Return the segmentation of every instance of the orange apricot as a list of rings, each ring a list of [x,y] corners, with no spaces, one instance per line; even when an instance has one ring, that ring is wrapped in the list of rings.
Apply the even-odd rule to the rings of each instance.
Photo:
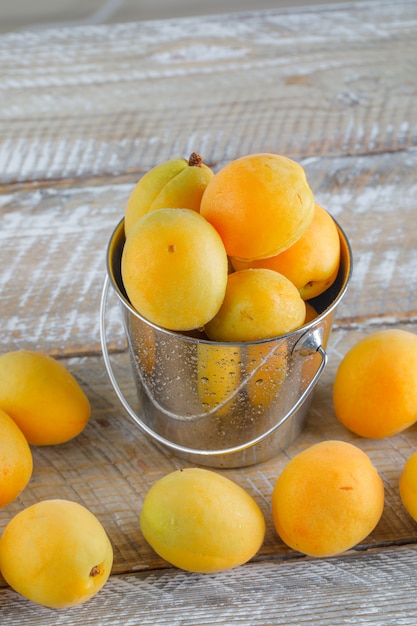
[[[283,156],[265,153],[245,156],[232,161],[215,174],[206,187],[201,201],[200,212],[216,229],[222,238],[229,256],[247,260],[270,257],[279,253],[290,246],[303,235],[312,220],[314,211],[314,198],[301,165]]]
[[[305,304],[296,288],[288,279],[274,271],[260,268],[237,271],[229,275],[224,300],[218,312],[205,326],[205,331],[210,340],[239,342],[254,341],[276,337],[292,331],[304,323],[305,315]]]
[[[417,421],[417,334],[398,329],[389,329],[375,332],[361,340],[349,350],[340,363],[334,380],[333,397],[335,413],[340,422],[351,431],[363,437],[382,438],[397,434]]]
[[[33,468],[33,463],[32,454],[28,442],[17,425],[7,413],[0,409],[0,507],[4,506],[12,502],[21,493],[28,483],[31,477]]]
[[[260,259],[245,263],[236,259],[231,260],[233,267],[237,270],[252,267],[262,267],[274,270],[284,275],[299,289],[301,297],[305,300],[313,298],[321,294],[331,286],[337,277],[340,261],[340,241],[338,231],[335,222],[328,212],[316,203],[313,219],[306,231],[294,244],[279,254],[266,259]]]
[[[309,302],[305,302],[306,310],[306,315],[305,317],[304,324],[306,324],[314,320],[318,315],[318,313],[314,307]]]
[[[352,444],[340,441],[323,441],[308,448],[291,459],[287,464],[277,480],[272,494],[272,508],[274,524],[278,534],[285,543],[295,550],[311,556],[322,557],[338,554],[353,547],[368,536],[376,526],[382,515],[384,504],[384,489],[382,480],[370,459],[362,450]]]
[[[266,409],[277,397],[287,374],[287,348],[285,343],[273,346],[268,343],[250,344],[247,349],[246,374],[248,378],[246,389],[250,401],[252,405]]]

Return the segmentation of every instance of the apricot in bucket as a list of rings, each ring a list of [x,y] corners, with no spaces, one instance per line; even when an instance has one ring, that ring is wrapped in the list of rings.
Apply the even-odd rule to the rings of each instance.
[[[187,208],[199,212],[201,198],[208,183],[214,175],[213,171],[203,163],[202,156],[194,152],[188,160],[181,158],[173,159],[160,164],[151,169],[138,181],[129,197],[125,212],[125,234],[128,235],[139,218],[148,212],[162,208]]]
[[[134,308],[145,318],[152,323],[171,330],[186,331],[201,327],[215,315],[222,304],[227,284],[228,262],[224,245],[218,233],[200,214],[190,209],[166,208],[149,212],[137,221],[126,240],[122,255],[121,269],[123,283],[130,301]]]
[[[296,287],[285,277],[270,269],[257,268],[237,271],[229,275],[224,299],[218,313],[205,325],[205,332],[210,339],[215,341],[236,342],[254,341],[271,338],[290,332],[301,326],[304,322],[306,314],[306,307]]]
[[[279,254],[269,258],[246,262],[232,259],[232,265],[236,270],[245,269],[249,267],[262,267],[274,270],[284,275],[299,289],[301,297],[305,300],[312,299],[323,293],[334,283],[338,273],[340,262],[340,242],[338,230],[332,217],[325,209],[316,203],[313,219],[306,231],[294,244]]]
[[[217,172],[207,185],[201,201],[200,212],[216,229],[222,238],[229,256],[245,260],[250,260],[269,257],[277,254],[288,248],[304,234],[313,219],[315,201],[302,166],[289,158],[276,154],[263,153],[244,156],[232,161]]]

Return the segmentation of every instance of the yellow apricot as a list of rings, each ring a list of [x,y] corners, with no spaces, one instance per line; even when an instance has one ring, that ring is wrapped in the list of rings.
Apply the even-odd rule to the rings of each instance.
[[[125,233],[127,238],[138,219],[147,212],[163,208],[186,208],[199,212],[201,198],[208,183],[214,175],[213,171],[202,162],[202,157],[196,153],[192,153],[188,161],[183,158],[170,160],[158,165],[147,172],[139,181],[134,188],[128,200],[125,212]]]
[[[398,329],[389,329],[375,332],[361,340],[349,350],[340,363],[335,376],[333,390],[333,399],[335,412],[339,421],[350,430],[363,437],[378,438],[389,437],[411,426],[417,419],[417,334]]]
[[[314,307],[309,302],[305,302],[306,310],[306,315],[305,317],[304,324],[306,324],[314,320],[318,315],[318,313]]]
[[[262,153],[244,156],[232,161],[217,172],[208,184],[201,200],[200,212],[216,229],[222,238],[229,256],[246,260],[250,260],[269,257],[278,254],[290,246],[302,236],[312,220],[314,211],[314,197],[306,179],[305,172],[301,165],[286,157],[274,154]]]
[[[301,297],[305,300],[316,297],[328,289],[333,283],[337,277],[340,261],[340,241],[336,224],[328,212],[316,203],[312,221],[303,235],[288,248],[279,254],[269,258],[247,262],[231,259],[233,267],[237,270],[253,267],[262,267],[274,270],[284,275],[299,289]]]
[[[304,323],[305,315],[305,305],[296,287],[285,277],[272,270],[259,268],[237,271],[229,275],[224,300],[218,312],[205,326],[205,331],[210,340],[240,342],[253,341],[271,338],[293,331]]]
[[[198,383],[197,387],[199,396],[202,403],[206,410],[211,410],[220,405],[222,405],[219,409],[218,414],[226,413],[231,407],[235,399],[234,394],[240,382],[241,376],[240,353],[239,347],[233,347],[202,343],[198,343],[198,362],[197,369]],[[226,402],[229,398],[230,402]]]
[[[221,474],[209,470],[197,468],[188,468],[170,473],[155,483],[146,495],[140,516],[140,526],[146,540],[159,556],[178,568],[190,571],[204,573],[221,571],[241,565],[251,559],[262,545],[265,533],[265,521],[261,510],[252,497],[241,487]]]
[[[81,604],[95,595],[103,586],[109,577],[113,560],[112,546],[103,527],[94,514],[80,504],[66,500],[55,499],[41,501],[24,509],[9,521],[0,540],[0,570],[7,583],[17,592],[32,601],[51,608],[64,608]]]
[[[9,415],[0,409],[0,507],[4,506],[12,502],[21,492],[26,486],[31,478],[33,467],[32,453],[26,439],[21,431]]]
[[[88,399],[78,383],[62,363],[42,353],[25,350],[18,350],[0,355],[0,407],[9,414],[19,427],[30,444],[37,445],[51,445],[65,442],[77,436],[85,427],[89,419],[91,410]]]
[[[287,464],[277,480],[272,494],[272,509],[275,528],[280,537],[290,548],[311,556],[324,557],[341,553],[353,547],[369,535],[380,520],[384,505],[384,489],[382,480],[370,459],[362,450],[352,444],[340,441],[323,441],[308,448],[291,459]]]
[[[274,347],[268,344],[257,344],[249,345],[247,349],[246,374],[248,381],[246,387],[249,399],[252,405],[266,408],[276,399],[282,385],[285,380],[287,372],[287,352],[286,343]],[[252,377],[251,375],[256,370]]]
[[[197,212],[187,209],[160,209],[148,213],[138,220],[127,239],[123,250],[121,267],[123,283],[130,301],[137,311],[152,323],[171,330],[184,331],[201,327],[216,314],[223,300],[226,288],[228,267],[227,256],[221,238],[212,226]]]

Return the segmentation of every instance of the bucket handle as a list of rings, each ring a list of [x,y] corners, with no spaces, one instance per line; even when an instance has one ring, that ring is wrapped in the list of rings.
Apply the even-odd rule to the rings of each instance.
[[[258,444],[267,438],[272,434],[296,413],[304,403],[324,370],[328,357],[321,344],[322,338],[320,329],[309,330],[298,340],[293,349],[301,354],[310,355],[316,352],[320,354],[321,360],[319,367],[300,397],[289,411],[275,424],[262,434],[242,444],[224,449],[203,450],[188,447],[177,444],[160,435],[146,424],[136,413],[124,396],[119,385],[111,363],[107,346],[106,325],[106,316],[109,285],[109,277],[106,275],[102,291],[100,307],[100,338],[104,362],[110,380],[121,403],[129,415],[144,432],[159,443],[178,453],[207,456],[219,456],[241,452]]]

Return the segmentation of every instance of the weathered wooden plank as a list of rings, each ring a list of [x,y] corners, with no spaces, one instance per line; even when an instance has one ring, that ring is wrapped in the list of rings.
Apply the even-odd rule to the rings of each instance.
[[[100,351],[99,340],[99,308],[101,291],[106,271],[105,262],[107,243],[114,228],[122,217],[128,196],[136,178],[132,178],[132,183],[127,183],[66,187],[29,188],[0,196],[1,225],[0,238],[0,281],[2,302],[0,332],[0,344],[5,351],[21,347],[43,349],[53,354],[82,354]],[[354,267],[351,285],[338,310],[338,324],[391,323],[417,319],[417,274],[413,269],[417,264],[417,186],[415,177],[417,155],[413,150],[393,154],[303,159],[303,164],[317,200],[331,212],[345,230],[352,246]],[[125,348],[118,304],[110,297],[107,319],[110,350]]]
[[[235,571],[211,575],[199,575],[176,571],[159,571],[112,577],[98,595],[80,607],[58,611],[35,605],[18,596],[9,589],[0,589],[3,626],[14,626],[17,614],[21,626],[97,626],[113,626],[116,622],[128,626],[145,625],[176,626],[199,626],[241,624],[245,626],[288,626],[317,625],[330,626],[357,623],[378,626],[410,626],[417,611],[415,570],[416,546],[358,554],[351,554],[332,559],[271,561],[248,565]]]
[[[208,163],[215,164],[252,151],[269,150],[297,157],[320,154],[359,153],[401,150],[415,145],[417,121],[415,53],[417,6],[413,0],[379,3],[377,12],[373,2],[328,6],[316,10],[300,9],[187,19],[56,30],[45,33],[12,34],[0,36],[0,183],[30,180],[117,175],[131,171],[140,172],[173,155],[190,153],[198,144]]]

